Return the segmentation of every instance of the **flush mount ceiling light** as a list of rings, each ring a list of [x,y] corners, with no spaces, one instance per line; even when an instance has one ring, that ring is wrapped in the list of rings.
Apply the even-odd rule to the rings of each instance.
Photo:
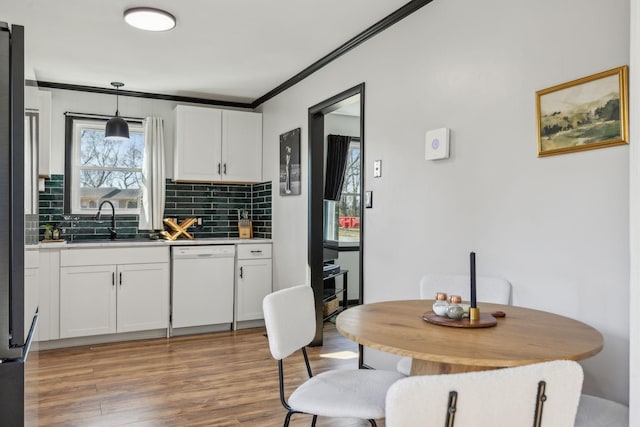
[[[137,7],[128,9],[124,13],[124,20],[130,25],[136,28],[148,31],[167,31],[173,29],[176,24],[176,20],[174,16],[163,10],[146,7]]]
[[[111,82],[110,84],[116,88],[116,96],[117,104],[115,116],[108,120],[105,127],[105,140],[115,141],[129,139],[129,130],[127,122],[123,118],[119,117],[118,90],[120,87],[124,86],[124,83],[118,82]]]

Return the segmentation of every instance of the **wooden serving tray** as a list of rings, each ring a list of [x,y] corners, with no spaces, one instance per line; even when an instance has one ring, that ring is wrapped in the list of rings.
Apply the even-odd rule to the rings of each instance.
[[[497,324],[497,320],[490,314],[480,312],[480,319],[472,321],[468,318],[464,318],[460,320],[451,319],[445,316],[438,316],[432,310],[423,313],[422,318],[426,321],[433,324],[452,327],[465,328],[483,328],[495,326]]]

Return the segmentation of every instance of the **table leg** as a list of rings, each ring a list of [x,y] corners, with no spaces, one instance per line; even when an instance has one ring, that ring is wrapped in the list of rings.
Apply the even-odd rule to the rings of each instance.
[[[345,271],[343,275],[343,293],[342,291],[343,297],[343,309],[347,310],[348,304],[348,272]]]

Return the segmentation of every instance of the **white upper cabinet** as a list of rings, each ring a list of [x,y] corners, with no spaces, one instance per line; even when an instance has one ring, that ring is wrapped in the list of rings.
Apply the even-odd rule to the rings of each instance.
[[[51,120],[52,98],[52,93],[48,91],[38,91],[38,95],[40,111],[39,118],[39,136],[38,159],[38,167],[39,177],[44,178],[49,178],[51,174]]]
[[[174,180],[189,181],[215,181],[220,180],[218,168],[221,163],[222,117],[222,110],[178,105],[175,109],[174,170]]]
[[[46,178],[50,177],[51,161],[50,162],[51,148],[51,120],[52,98],[51,92],[39,90],[33,86],[25,86],[25,111],[29,114],[34,114],[37,118],[31,123],[25,123],[25,138],[31,137],[34,148],[31,153],[34,157],[37,167],[34,171],[42,178]],[[38,128],[29,128],[34,125]]]
[[[224,182],[260,182],[262,178],[262,115],[257,113],[178,105],[175,109],[174,172],[174,181]]]
[[[258,113],[227,110],[223,110],[222,141],[222,152],[223,170],[222,180],[236,182],[260,182],[262,178],[262,114]]]

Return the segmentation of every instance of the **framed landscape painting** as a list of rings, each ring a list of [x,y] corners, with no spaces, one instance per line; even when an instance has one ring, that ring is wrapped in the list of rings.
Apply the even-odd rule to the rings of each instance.
[[[619,145],[628,144],[628,73],[627,66],[624,66],[579,79],[536,92],[538,136],[538,156],[546,156]]]

